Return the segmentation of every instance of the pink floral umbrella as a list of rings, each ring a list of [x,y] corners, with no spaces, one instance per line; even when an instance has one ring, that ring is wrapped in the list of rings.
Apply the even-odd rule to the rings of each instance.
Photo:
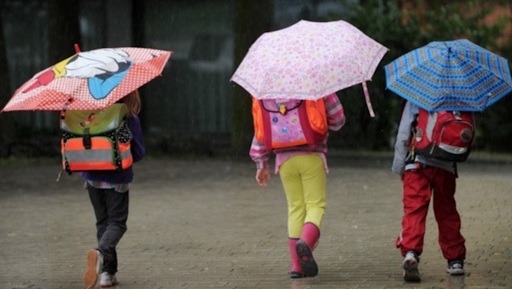
[[[372,77],[379,63],[388,49],[365,34],[349,23],[341,20],[329,22],[314,22],[302,20],[292,26],[279,30],[262,34],[251,47],[230,80],[239,84],[253,96],[259,99],[317,99],[351,86],[361,83],[363,88],[370,115],[374,116],[366,84]]]

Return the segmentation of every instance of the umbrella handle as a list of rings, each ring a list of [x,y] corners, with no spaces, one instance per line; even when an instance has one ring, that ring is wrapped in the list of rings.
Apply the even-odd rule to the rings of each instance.
[[[367,106],[369,112],[371,117],[375,117],[374,111],[373,109],[369,95],[369,92],[365,81],[363,81],[362,84],[366,102]]]

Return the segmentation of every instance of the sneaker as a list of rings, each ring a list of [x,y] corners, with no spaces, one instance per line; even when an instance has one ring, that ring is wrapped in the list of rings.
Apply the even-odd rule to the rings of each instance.
[[[300,259],[304,277],[313,277],[317,275],[318,273],[318,268],[317,264],[314,259],[311,251],[308,246],[303,240],[299,240],[296,244],[296,252]]]
[[[116,278],[115,274],[110,274],[107,272],[102,272],[100,276],[100,285],[102,288],[115,286],[116,285],[118,284],[117,278]]]
[[[98,275],[103,265],[103,259],[101,254],[98,250],[90,249],[87,253],[87,266],[85,271],[83,275],[83,281],[86,289],[90,289],[95,287],[97,283],[98,279]]]
[[[464,273],[464,269],[463,260],[455,260],[448,263],[448,265],[447,272],[451,275],[463,275]]]
[[[421,280],[418,268],[419,259],[418,255],[414,252],[409,250],[406,254],[402,263],[403,271],[404,269],[403,277],[405,281],[410,282],[420,282]]]

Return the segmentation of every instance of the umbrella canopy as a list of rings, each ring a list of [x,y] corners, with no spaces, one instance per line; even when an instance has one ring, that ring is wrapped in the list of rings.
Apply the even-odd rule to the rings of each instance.
[[[365,82],[371,79],[379,63],[388,49],[372,39],[346,21],[316,22],[302,20],[292,26],[279,30],[262,34],[251,47],[232,77],[231,80],[237,83],[258,99],[317,99],[351,86],[362,83],[371,114],[373,114],[370,104]]]
[[[42,71],[18,88],[2,111],[33,110],[62,110],[66,104],[68,110],[102,109],[114,103],[126,95],[160,75],[172,52],[153,49],[127,47],[125,48],[106,48],[82,52],[78,52],[74,55]]]
[[[429,111],[447,110],[452,111],[482,111],[512,91],[512,80],[507,60],[465,39],[450,41],[437,41],[412,51],[398,58],[384,67],[386,75],[386,87],[400,96]]]

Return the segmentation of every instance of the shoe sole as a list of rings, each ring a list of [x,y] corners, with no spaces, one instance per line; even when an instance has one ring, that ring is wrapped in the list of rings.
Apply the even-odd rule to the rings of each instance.
[[[107,288],[115,286],[119,284],[116,277],[115,276],[113,277],[111,276],[109,281],[107,282],[102,282],[102,280],[100,280],[100,287],[103,288]],[[100,279],[102,279],[101,276]]]
[[[87,253],[87,266],[85,271],[83,275],[83,281],[86,288],[86,289],[90,289],[96,286],[98,279],[99,270],[98,266],[99,256],[99,252],[96,250],[91,249]]]
[[[289,274],[291,279],[297,279],[306,277],[303,273],[297,272],[290,272]]]
[[[112,287],[118,285],[118,284],[117,280],[116,282],[112,282],[111,284],[101,284],[100,287],[103,288],[107,288]]]
[[[456,276],[460,275],[464,275],[464,273],[465,273],[463,269],[451,269],[453,270],[447,269],[447,273],[449,273],[451,275]]]
[[[403,277],[405,281],[410,282],[420,282],[421,280],[418,268],[418,263],[413,261],[408,260],[403,263],[404,276]]]
[[[307,277],[313,277],[317,275],[318,273],[318,267],[316,262],[313,257],[311,250],[309,248],[303,241],[299,240],[296,245],[296,251],[301,261],[301,266],[303,270],[303,274]]]

